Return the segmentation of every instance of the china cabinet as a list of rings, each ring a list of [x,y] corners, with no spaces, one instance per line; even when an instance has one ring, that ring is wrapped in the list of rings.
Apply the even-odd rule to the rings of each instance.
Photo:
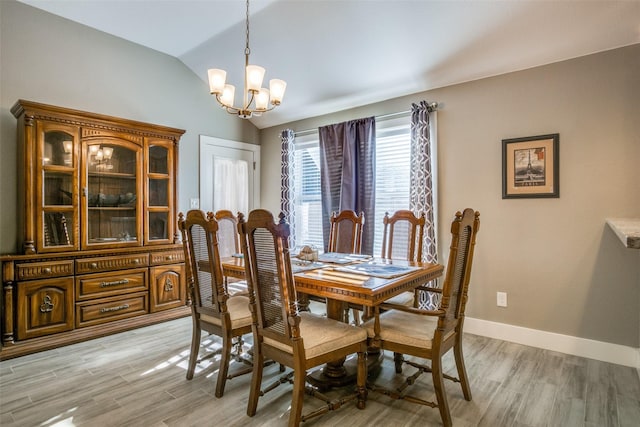
[[[176,227],[177,173],[178,142],[183,130],[20,100],[10,110],[18,120],[18,166],[19,254],[2,256],[2,337],[1,358],[8,358],[187,315],[183,253]]]

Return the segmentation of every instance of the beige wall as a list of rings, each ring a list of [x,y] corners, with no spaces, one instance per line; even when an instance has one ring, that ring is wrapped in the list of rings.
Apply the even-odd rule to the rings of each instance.
[[[209,94],[206,83],[175,58],[103,33],[11,0],[1,0],[0,5],[0,179],[0,253],[16,252],[16,120],[9,111],[17,99],[23,99],[168,126],[187,130],[180,142],[179,159],[179,210],[188,210],[190,198],[197,198],[199,191],[198,150],[200,134],[253,143],[259,143],[257,129],[247,121],[241,121],[218,108]]]
[[[637,250],[626,249],[604,222],[607,217],[640,217],[640,44],[628,47],[537,68],[434,90],[355,109],[263,130],[261,136],[263,162],[262,199],[264,208],[279,211],[280,147],[278,133],[285,127],[302,130],[354,118],[408,110],[411,103],[426,99],[441,104],[437,114],[439,163],[440,253],[445,254],[449,243],[448,226],[455,211],[469,206],[481,211],[481,229],[478,240],[467,315],[471,317],[639,348],[640,302],[640,258]],[[501,199],[501,139],[560,133],[560,199]],[[496,291],[508,292],[508,308],[496,307]]]
[[[302,130],[353,118],[408,110],[411,103],[424,99],[441,103],[438,115],[439,160],[440,251],[445,254],[448,243],[448,223],[456,210],[469,206],[481,211],[482,217],[468,313],[472,317],[635,347],[640,347],[640,257],[637,251],[624,248],[603,221],[608,217],[640,217],[640,179],[637,172],[640,155],[640,44],[534,69],[435,90],[329,115],[258,131],[247,122],[230,117],[214,106],[204,82],[176,59],[9,0],[1,0],[0,9],[0,253],[15,252],[16,194],[16,123],[9,110],[19,98],[186,129],[180,145],[179,208],[186,211],[189,198],[198,197],[198,134],[203,134],[253,143],[262,142],[262,207],[279,210],[280,154],[278,132],[285,127]],[[560,136],[560,199],[501,200],[501,139],[559,132]],[[495,307],[495,291],[507,291],[510,305],[505,309]]]

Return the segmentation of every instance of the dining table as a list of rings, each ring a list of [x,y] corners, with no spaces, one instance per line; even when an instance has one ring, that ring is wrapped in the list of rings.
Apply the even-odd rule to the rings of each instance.
[[[329,253],[320,255],[318,260],[306,261],[291,257],[296,293],[326,298],[326,314],[329,319],[343,320],[344,311],[348,304],[362,306],[365,314],[372,313],[374,308],[390,298],[407,291],[412,291],[417,287],[441,276],[444,268],[441,264],[393,259],[384,259],[359,255]],[[356,371],[355,360],[339,359],[326,364],[322,369],[312,372],[308,377],[308,381],[315,386],[325,389],[355,382]],[[245,278],[244,261],[240,255],[221,259],[224,274],[236,278]],[[378,349],[370,348],[368,354],[368,366],[370,373],[382,364],[382,355]]]

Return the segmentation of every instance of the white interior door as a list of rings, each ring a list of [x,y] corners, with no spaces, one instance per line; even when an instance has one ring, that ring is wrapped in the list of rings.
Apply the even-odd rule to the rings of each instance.
[[[260,147],[256,145],[210,137],[201,135],[200,140],[200,210],[213,212],[223,209],[229,210],[235,214],[240,211],[245,214],[259,206]]]

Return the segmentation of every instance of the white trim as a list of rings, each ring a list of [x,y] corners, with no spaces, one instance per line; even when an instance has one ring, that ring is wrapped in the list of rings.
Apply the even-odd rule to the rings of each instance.
[[[578,356],[636,368],[640,372],[640,348],[626,346],[587,339],[538,330],[479,319],[465,317],[464,332],[487,337],[559,352]]]

